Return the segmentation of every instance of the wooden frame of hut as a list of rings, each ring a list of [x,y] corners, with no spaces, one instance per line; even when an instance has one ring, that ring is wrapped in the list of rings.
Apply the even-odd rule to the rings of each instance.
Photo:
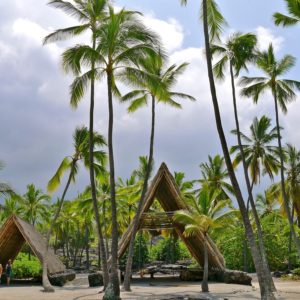
[[[162,228],[169,227],[171,223],[177,234],[185,244],[191,254],[202,267],[204,263],[204,237],[202,232],[190,237],[186,237],[183,233],[185,229],[183,225],[173,221],[172,215],[179,210],[188,210],[188,207],[182,199],[179,189],[172,174],[169,171],[165,163],[162,163],[147,192],[144,204],[142,210],[142,214],[139,227],[141,230],[145,224],[145,228],[149,228],[149,219],[151,219],[147,213],[149,210],[155,199],[157,199],[167,215],[163,217],[159,215],[156,223]],[[212,269],[221,270],[221,271],[225,269],[225,262],[222,255],[213,241],[209,237],[208,248],[208,253],[209,267]],[[119,243],[118,257],[121,258],[129,245],[133,228],[133,221],[129,226],[127,230],[122,236]]]
[[[46,242],[42,235],[30,224],[26,222],[20,218],[14,215],[12,215],[3,225],[0,230],[0,262],[4,267],[10,258],[13,261],[21,250],[24,244],[27,243],[35,255],[40,261],[42,263],[43,258],[46,248]],[[66,268],[56,255],[54,253],[53,249],[49,247],[48,252],[48,271],[49,275],[65,272]]]

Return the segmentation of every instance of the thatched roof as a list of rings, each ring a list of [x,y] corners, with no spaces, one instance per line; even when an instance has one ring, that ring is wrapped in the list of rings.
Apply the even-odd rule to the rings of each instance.
[[[42,263],[43,255],[45,252],[46,246],[46,242],[41,234],[30,224],[26,222],[20,218],[14,215],[12,215],[4,224],[0,229],[0,262],[4,267],[9,259],[15,259],[25,243],[29,245],[33,252],[36,256]],[[49,274],[53,274],[63,272],[67,269],[65,267],[62,263],[54,253],[53,249],[49,248],[48,255],[48,270]]]
[[[172,174],[169,171],[165,163],[162,163],[157,174],[154,178],[147,192],[145,203],[142,209],[142,214],[144,214],[148,211],[155,199],[157,199],[164,210],[169,213],[179,210],[187,210],[188,208],[184,201],[182,200],[179,189]],[[202,234],[200,233],[192,237],[186,237],[183,235],[184,227],[171,219],[174,227],[178,235],[186,245],[191,254],[199,264],[203,266],[204,260],[204,250],[203,246],[204,238]],[[225,267],[225,263],[223,257],[213,241],[209,238],[208,252],[210,268],[221,269],[222,271]],[[120,259],[129,245],[133,227],[133,223],[131,223],[127,230],[120,239],[119,246],[119,250],[118,255]],[[141,226],[142,220],[141,219],[140,224]]]

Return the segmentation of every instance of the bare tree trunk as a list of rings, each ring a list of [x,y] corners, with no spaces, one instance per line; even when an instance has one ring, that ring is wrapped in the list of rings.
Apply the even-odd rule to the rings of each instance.
[[[91,84],[90,106],[89,125],[89,161],[91,189],[92,198],[93,202],[93,207],[95,218],[97,228],[97,232],[100,248],[100,252],[102,265],[104,285],[105,289],[107,285],[109,280],[108,272],[107,259],[106,255],[105,250],[99,213],[97,199],[95,182],[94,161],[94,142],[93,138],[94,130],[94,101],[95,83],[94,74],[92,75]],[[93,35],[93,49],[95,49],[96,40]],[[95,70],[94,63],[93,61],[92,66],[92,70]]]
[[[202,292],[209,292],[208,281],[208,258],[207,241],[207,237],[205,232],[204,237],[204,265],[203,276],[202,285],[201,283]]]
[[[86,269],[89,270],[90,266],[89,251],[89,231],[88,226],[86,226],[85,231],[85,243],[86,259]]]
[[[278,143],[280,160],[280,169],[281,183],[281,187],[284,203],[285,212],[286,212],[290,227],[290,231],[294,242],[298,253],[298,257],[300,258],[300,245],[299,240],[296,234],[294,226],[292,217],[289,206],[289,202],[286,191],[285,187],[284,166],[283,155],[283,151],[281,141],[280,129],[279,114],[278,110],[277,93],[275,89],[273,89],[273,94],[275,105],[276,123],[278,139]]]
[[[145,199],[146,194],[148,187],[148,183],[151,171],[152,164],[153,158],[154,145],[155,125],[155,101],[156,101],[154,96],[152,96],[152,103],[151,114],[152,116],[150,141],[148,163],[146,172],[144,180],[142,192],[140,200],[138,206],[136,214],[133,221],[133,228],[129,246],[128,251],[128,255],[125,274],[123,288],[126,291],[131,291],[130,283],[132,268],[134,249],[134,244],[135,238],[138,228],[143,206]]]
[[[111,214],[112,222],[112,231],[111,254],[111,266],[110,279],[109,284],[112,285],[109,289],[107,289],[103,299],[107,299],[106,298],[110,292],[110,288],[112,288],[115,299],[119,299],[120,294],[120,290],[118,272],[118,231],[117,214],[117,210],[115,192],[115,169],[114,164],[113,141],[113,104],[112,93],[113,75],[111,70],[107,74],[108,101],[109,114],[108,135],[109,162],[110,174],[110,194],[111,208],[112,216]]]
[[[248,199],[250,202],[257,229],[257,233],[259,245],[260,252],[262,259],[263,264],[262,268],[267,281],[268,281],[269,287],[272,291],[276,291],[276,290],[270,271],[266,253],[265,248],[263,242],[263,234],[258,214],[256,208],[252,192],[253,184],[251,186],[248,171],[248,166],[247,166],[243,147],[242,145],[238,115],[235,87],[233,68],[232,62],[230,59],[230,70],[232,90],[233,99],[234,113],[237,133],[237,137],[239,149],[241,154],[244,174],[247,188],[248,195]]]
[[[264,300],[275,299],[272,291],[268,289],[268,285],[265,279],[262,267],[263,263],[260,253],[257,247],[252,227],[247,213],[246,208],[239,185],[235,175],[230,156],[222,124],[219,108],[216,92],[214,80],[211,56],[209,36],[207,14],[207,0],[203,0],[203,21],[205,41],[206,59],[207,63],[208,75],[210,85],[211,93],[215,116],[216,125],[220,140],[229,176],[230,176],[231,183],[234,189],[236,198],[239,206],[245,229],[252,254],[258,277],[261,293],[261,298]]]
[[[288,269],[291,270],[292,268],[291,258],[292,246],[292,234],[290,230],[289,234],[289,238],[288,253]],[[294,222],[294,205],[293,203],[292,210],[292,219]]]
[[[243,260],[244,268],[244,272],[248,272],[248,262],[247,247],[247,241],[246,236],[243,240]]]

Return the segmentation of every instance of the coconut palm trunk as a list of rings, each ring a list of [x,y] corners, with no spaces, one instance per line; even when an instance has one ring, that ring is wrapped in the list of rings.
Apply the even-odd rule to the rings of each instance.
[[[210,86],[211,93],[215,116],[216,125],[222,148],[226,164],[230,178],[240,210],[244,224],[252,255],[258,277],[262,299],[275,299],[275,298],[272,292],[268,287],[266,279],[264,278],[263,265],[262,259],[256,244],[255,238],[251,224],[247,213],[245,204],[234,171],[231,161],[229,152],[222,124],[216,92],[213,73],[212,60],[211,56],[209,35],[207,13],[207,0],[203,0],[203,22],[205,42],[206,58],[207,63],[208,75]]]
[[[253,196],[252,190],[254,181],[253,180],[251,185],[248,170],[248,165],[247,167],[244,151],[242,144],[240,130],[236,97],[236,93],[234,76],[233,67],[231,58],[229,63],[230,67],[230,71],[232,91],[234,112],[235,121],[236,125],[237,137],[239,149],[241,153],[243,168],[247,189],[248,195],[248,201],[250,202],[257,229],[258,245],[259,245],[260,253],[262,258],[263,266],[262,266],[265,278],[268,282],[269,287],[272,291],[276,291],[276,290],[271,274],[263,241],[263,235],[261,226],[259,218],[254,201]],[[249,205],[247,202],[247,213]]]
[[[204,266],[203,277],[201,286],[202,292],[209,292],[208,281],[208,257],[207,240],[207,235],[208,234],[204,233]]]
[[[135,217],[133,221],[133,228],[129,246],[128,251],[128,256],[126,266],[125,276],[124,280],[123,287],[125,291],[131,291],[130,284],[134,251],[134,243],[136,234],[138,230],[139,223],[143,207],[148,186],[148,183],[150,175],[153,158],[154,146],[155,124],[155,98],[152,94],[152,101],[151,112],[152,116],[151,125],[151,132],[150,139],[149,154],[147,167],[145,176],[143,186],[142,192]]]
[[[280,167],[281,187],[285,211],[289,222],[290,227],[290,231],[296,247],[298,253],[298,257],[300,257],[300,245],[299,240],[296,234],[294,226],[292,217],[289,206],[289,203],[286,191],[285,185],[284,166],[283,153],[281,141],[280,129],[279,114],[278,109],[277,92],[275,88],[273,88],[273,92],[272,93],[274,98],[275,110],[276,119],[276,123],[278,138],[278,146],[280,161]]]
[[[102,230],[100,222],[100,217],[98,207],[97,199],[95,182],[94,159],[94,139],[93,135],[94,129],[94,109],[95,87],[95,77],[93,73],[91,80],[90,103],[89,127],[89,150],[90,174],[91,190],[95,220],[97,228],[97,233],[99,242],[100,254],[103,273],[104,289],[108,284],[109,278],[108,274],[108,270],[107,261]],[[96,47],[96,40],[93,36],[93,51]],[[92,62],[92,71],[95,71],[95,64],[96,63]]]
[[[112,72],[108,71],[107,74],[108,101],[109,116],[108,129],[108,143],[109,157],[110,179],[110,193],[112,225],[112,231],[111,254],[111,260],[110,281],[109,281],[112,286],[113,291],[114,299],[119,299],[120,291],[119,281],[118,274],[118,234],[117,211],[115,191],[115,169],[114,164],[113,141],[113,99],[112,94],[113,80],[113,76]]]
[[[46,248],[42,263],[42,269],[43,269],[42,273],[42,277],[43,287],[45,292],[53,292],[55,291],[48,278],[48,252],[50,240],[51,235],[54,227],[62,209],[65,197],[70,185],[72,178],[73,170],[74,172],[75,161],[73,160],[68,179],[61,198],[59,202],[58,201],[58,206],[56,212],[52,221],[49,229],[46,236]]]

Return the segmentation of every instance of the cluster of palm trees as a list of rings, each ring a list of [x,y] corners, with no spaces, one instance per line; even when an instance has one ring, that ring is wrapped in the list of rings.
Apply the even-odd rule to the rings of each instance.
[[[287,55],[282,60],[276,60],[273,48],[271,44],[266,52],[253,51],[255,46],[255,39],[252,35],[242,37],[238,34],[229,40],[224,47],[214,46],[215,42],[219,42],[222,29],[225,24],[224,20],[215,0],[202,0],[201,13],[203,22],[206,56],[208,75],[217,129],[221,144],[228,172],[241,213],[247,237],[250,247],[260,286],[262,299],[274,299],[275,286],[272,280],[262,240],[260,224],[253,199],[249,175],[240,134],[237,104],[235,86],[235,77],[239,75],[240,70],[245,67],[248,62],[254,61],[254,63],[266,76],[253,78],[244,76],[241,80],[241,85],[243,86],[242,95],[252,98],[254,102],[257,102],[262,93],[269,89],[273,97],[275,110],[279,157],[280,163],[281,191],[284,201],[285,212],[289,220],[291,233],[300,258],[300,245],[296,234],[294,228],[287,195],[285,187],[284,166],[284,158],[281,139],[279,119],[278,104],[285,113],[286,111],[286,104],[296,98],[295,90],[299,90],[300,85],[298,81],[282,79],[280,77],[293,67],[295,60],[293,57]],[[248,196],[255,218],[258,234],[259,242],[257,246],[253,229],[251,225],[239,183],[236,176],[231,160],[226,138],[223,128],[216,89],[215,78],[223,75],[223,69],[227,61],[229,61],[235,122],[238,145],[241,156],[247,189]],[[277,24],[289,25],[293,24],[292,19],[296,20],[299,15],[300,8],[298,0],[286,0],[291,16],[285,16],[281,14],[275,14],[274,17]],[[219,53],[224,55],[217,65],[213,69],[212,58],[215,52]],[[187,4],[187,0],[181,0],[182,4]]]
[[[53,0],[48,3],[75,18],[80,24],[55,31],[43,39],[45,44],[62,40],[88,32],[90,36],[89,43],[76,45],[65,50],[62,56],[62,66],[67,73],[71,73],[74,78],[70,88],[70,105],[76,109],[85,95],[89,93],[89,127],[77,127],[74,136],[74,153],[64,159],[47,187],[52,192],[61,184],[63,175],[68,171],[68,178],[62,195],[57,201],[47,233],[48,245],[52,234],[56,230],[64,208],[67,191],[75,179],[81,160],[89,172],[91,185],[76,199],[77,206],[88,216],[85,235],[89,235],[92,215],[96,225],[105,289],[104,299],[119,299],[120,293],[118,274],[118,238],[130,221],[134,222],[132,238],[130,242],[123,289],[130,292],[130,281],[135,237],[154,161],[156,106],[159,102],[181,108],[180,99],[195,100],[191,95],[173,91],[177,79],[187,67],[186,63],[168,66],[168,58],[158,36],[143,24],[139,12],[122,9],[117,11],[107,0]],[[222,225],[238,214],[239,224],[243,223],[246,240],[249,246],[260,285],[262,299],[274,299],[275,288],[271,275],[263,239],[264,235],[261,223],[261,217],[279,206],[288,220],[290,236],[300,258],[299,238],[294,226],[294,212],[300,224],[300,152],[291,145],[282,146],[282,131],[279,118],[279,109],[287,114],[287,104],[296,99],[296,92],[300,90],[300,82],[285,78],[286,73],[295,65],[295,58],[288,54],[279,60],[275,55],[272,43],[265,52],[258,49],[256,36],[251,33],[233,33],[222,43],[222,32],[226,22],[215,0],[201,0],[201,9],[205,42],[205,51],[209,83],[217,130],[223,152],[222,156],[209,157],[209,162],[201,164],[202,177],[199,181],[199,189],[194,188],[195,182],[184,182],[183,173],[174,173],[185,201],[189,204],[190,210],[178,212],[173,218],[185,225],[185,234],[190,235],[201,230],[206,241],[208,234],[222,229]],[[150,103],[151,126],[149,139],[148,156],[140,159],[144,168],[138,172],[134,172],[128,181],[116,180],[113,142],[114,124],[114,98],[128,105],[128,112],[132,113]],[[240,128],[238,102],[240,96],[251,98],[256,105],[264,92],[273,100],[276,125],[272,128],[270,116],[255,117],[249,133],[243,133]],[[223,80],[229,71],[235,122],[232,132],[237,138],[237,145],[229,148],[223,126],[217,94],[216,80]],[[300,0],[285,0],[289,14],[274,13],[274,24],[286,26],[297,24],[300,20]],[[108,132],[105,138],[94,130],[94,102],[107,100],[108,110]],[[266,173],[272,181],[279,175],[280,183],[273,186],[255,200],[252,191]],[[244,196],[234,168],[242,166],[247,191]],[[46,291],[54,291],[47,279],[47,254],[43,266],[43,283]],[[201,290],[208,291],[207,279],[208,273],[207,250],[205,246],[204,278]],[[257,77],[244,76],[251,64],[263,75]],[[106,80],[107,96],[98,88],[97,83]],[[123,96],[119,88],[120,82],[132,89]],[[232,198],[237,201],[239,213],[232,206]],[[126,218],[122,218],[121,211],[126,206]],[[183,5],[188,5],[187,0],[180,0]],[[266,211],[260,212],[263,203]],[[213,66],[213,57],[218,60]],[[111,222],[105,222],[108,215]],[[241,92],[239,96],[237,82]],[[103,150],[107,145],[108,151]]]

